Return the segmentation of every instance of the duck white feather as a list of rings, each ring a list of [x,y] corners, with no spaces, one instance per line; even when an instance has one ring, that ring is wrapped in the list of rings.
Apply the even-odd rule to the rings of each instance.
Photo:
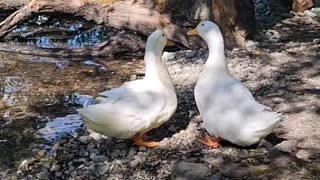
[[[157,30],[148,37],[144,59],[146,66],[146,73],[143,79],[124,83],[122,86],[100,93],[101,97],[96,98],[100,102],[94,105],[90,105],[78,111],[85,121],[88,127],[93,130],[104,135],[121,139],[128,139],[132,138],[136,135],[145,133],[153,129],[158,127],[169,119],[175,112],[177,105],[177,99],[175,89],[172,81],[166,66],[161,59],[162,52],[167,40],[163,30]]]
[[[208,21],[202,21],[193,32],[196,32],[207,42],[209,50],[209,55],[203,70],[200,75],[195,87],[194,91],[196,103],[204,123],[204,125],[209,134],[217,138],[225,139],[235,144],[242,146],[249,146],[258,142],[263,138],[270,134],[280,121],[280,114],[268,111],[271,108],[256,102],[248,88],[230,74],[225,59],[223,36],[218,26],[212,22]]]

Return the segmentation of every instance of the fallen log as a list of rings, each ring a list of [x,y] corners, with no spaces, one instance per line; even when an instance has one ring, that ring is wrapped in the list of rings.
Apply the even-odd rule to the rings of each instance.
[[[88,21],[92,21],[99,25],[138,32],[138,36],[146,37],[158,28],[164,28],[169,39],[175,42],[180,43],[185,47],[192,48],[207,47],[199,37],[187,37],[185,29],[173,24],[173,20],[175,9],[165,5],[172,3],[176,4],[175,8],[179,8],[182,2],[181,0],[166,1],[164,0],[128,0],[124,1],[114,0],[71,0],[67,1],[63,0],[32,0],[21,8],[13,13],[0,23],[0,37],[4,37],[20,23],[37,14],[66,14],[83,18]],[[190,7],[191,9],[187,15],[187,19],[192,21],[188,28],[194,27],[198,20],[210,19],[213,14],[213,20],[219,24],[226,37],[226,47],[229,48],[236,46],[244,47],[244,41],[253,33],[254,29],[254,10],[249,8],[254,6],[252,0],[240,0],[240,4],[234,0],[221,1],[217,0],[207,0],[200,2],[193,0],[186,0],[192,5],[184,4],[183,7]],[[129,37],[126,42],[127,44],[117,41],[114,43],[107,41],[104,46],[104,49],[99,48],[101,53],[95,52],[91,50],[70,50],[71,54],[79,53],[80,54],[86,54],[91,53],[101,55],[104,53],[114,53],[114,49],[125,50],[124,46],[130,50],[144,49],[139,43],[134,42],[128,43],[130,40],[135,41],[136,39]],[[240,14],[249,12],[248,16]],[[240,5],[246,2],[247,6]],[[221,17],[227,17],[226,21]],[[106,48],[111,44],[113,47]]]

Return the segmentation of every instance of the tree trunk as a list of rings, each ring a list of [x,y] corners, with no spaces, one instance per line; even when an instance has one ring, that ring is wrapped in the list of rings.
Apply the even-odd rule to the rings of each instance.
[[[292,9],[293,11],[297,12],[301,12],[309,9],[315,6],[315,1],[313,0],[293,0]]]
[[[26,0],[15,1],[9,0],[2,0],[0,3],[0,10],[5,9],[13,9],[21,7],[0,23],[0,37],[4,37],[20,23],[37,14],[49,13],[62,14],[68,14],[82,18],[106,26],[122,29],[132,30],[137,32],[146,37],[158,28],[163,28],[170,40],[180,43],[185,47],[192,48],[205,46],[200,37],[187,37],[186,30],[181,27],[187,27],[192,28],[201,20],[212,20],[212,15],[214,21],[220,26],[226,39],[226,47],[231,48],[235,46],[239,46],[243,47],[245,39],[254,33],[255,23],[253,4],[252,0],[156,0],[67,0],[32,0],[25,4]],[[98,48],[85,49],[67,52],[67,54],[72,55],[76,53],[100,55],[103,53],[111,53],[118,52],[122,46],[135,51],[145,48],[141,45],[144,40],[140,40],[137,42],[127,42],[130,41],[137,41],[134,37],[126,38],[123,34],[116,40],[114,39],[115,43],[109,42],[100,45]],[[65,52],[60,53],[65,54]]]
[[[255,21],[254,5],[252,0],[212,0],[213,15],[213,19],[220,27],[224,35],[225,39],[225,43],[227,48],[231,48],[236,46],[241,47],[245,47],[245,40],[252,37],[254,35],[256,26]]]

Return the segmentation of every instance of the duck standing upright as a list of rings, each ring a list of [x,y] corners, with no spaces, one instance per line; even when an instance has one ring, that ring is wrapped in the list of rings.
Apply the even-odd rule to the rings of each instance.
[[[143,139],[143,134],[153,129],[158,127],[171,118],[177,107],[177,98],[174,86],[172,80],[165,64],[161,59],[162,53],[165,46],[170,44],[162,30],[157,30],[148,37],[146,47],[144,59],[146,67],[145,77],[143,79],[127,82],[117,88],[100,93],[101,97],[96,98],[100,103],[85,107],[78,111],[83,118],[90,129],[104,135],[121,139],[129,139],[133,138],[136,144],[140,146],[153,147],[159,146],[157,142],[145,142]]]
[[[209,55],[202,72],[200,74],[194,90],[196,103],[203,121],[205,127],[208,133],[215,138],[208,136],[203,140],[201,140],[202,143],[214,148],[219,147],[219,140],[224,139],[240,146],[249,146],[257,143],[273,131],[280,121],[280,114],[269,111],[270,107],[257,103],[254,98],[246,86],[244,85],[237,79],[232,76],[229,71],[225,60],[224,43],[222,34],[218,26],[214,23],[210,21],[202,21],[196,28],[188,33],[188,35],[199,35],[207,42],[209,50]]]

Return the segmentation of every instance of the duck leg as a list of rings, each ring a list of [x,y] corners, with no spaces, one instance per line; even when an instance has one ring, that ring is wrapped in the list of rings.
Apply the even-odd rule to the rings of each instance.
[[[220,145],[220,141],[223,139],[219,138],[213,138],[207,135],[206,136],[203,140],[200,140],[201,143],[213,148],[215,148],[215,149],[219,147]]]
[[[143,134],[139,134],[141,133],[137,134],[136,137],[135,135],[133,139],[136,145],[139,146],[143,146],[151,148],[159,146],[159,143],[155,142],[148,142],[143,140]]]

